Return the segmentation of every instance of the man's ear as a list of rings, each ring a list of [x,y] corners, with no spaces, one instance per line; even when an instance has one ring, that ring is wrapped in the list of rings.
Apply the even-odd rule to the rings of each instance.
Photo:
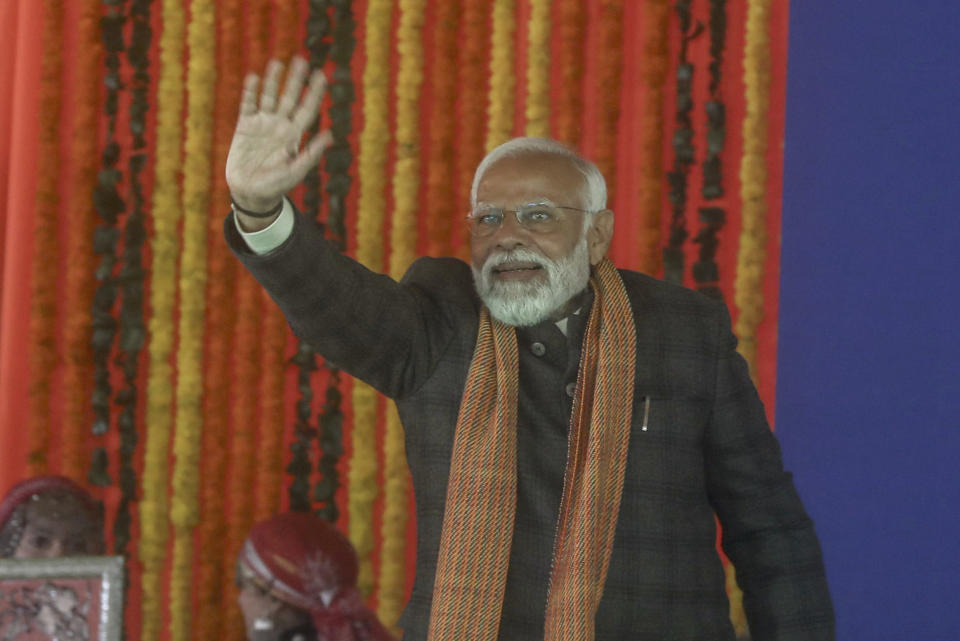
[[[613,236],[614,220],[614,213],[609,209],[604,209],[594,214],[592,223],[587,233],[588,251],[591,265],[596,265],[602,260],[608,250]]]

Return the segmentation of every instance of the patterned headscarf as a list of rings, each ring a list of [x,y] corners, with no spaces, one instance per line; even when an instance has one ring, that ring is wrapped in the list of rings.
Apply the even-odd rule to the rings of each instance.
[[[67,494],[77,499],[82,507],[86,510],[91,518],[98,521],[102,519],[100,505],[86,489],[67,477],[55,475],[45,475],[27,479],[13,486],[0,504],[0,558],[11,556],[17,548],[26,525],[26,509],[29,501],[46,493]]]
[[[356,586],[358,563],[354,549],[347,539],[328,522],[312,514],[287,512],[254,525],[240,553],[240,562],[251,575],[277,599],[306,611],[311,615],[320,641],[392,641],[392,637],[367,607]]]

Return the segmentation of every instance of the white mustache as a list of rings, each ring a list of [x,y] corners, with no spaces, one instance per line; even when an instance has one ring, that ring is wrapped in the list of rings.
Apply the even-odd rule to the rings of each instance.
[[[536,252],[523,248],[518,248],[511,250],[504,250],[495,254],[491,254],[483,265],[483,270],[484,275],[489,276],[493,269],[503,264],[513,262],[526,262],[533,263],[545,269],[549,268],[552,264],[549,260]]]

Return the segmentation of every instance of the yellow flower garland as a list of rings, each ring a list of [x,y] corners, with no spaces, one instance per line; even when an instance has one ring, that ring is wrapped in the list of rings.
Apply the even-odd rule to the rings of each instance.
[[[766,256],[766,185],[767,181],[766,158],[768,139],[768,119],[770,86],[769,39],[770,0],[749,0],[747,9],[744,63],[744,75],[746,112],[743,123],[743,152],[740,169],[742,212],[742,224],[735,282],[735,302],[739,311],[735,329],[739,342],[739,350],[749,365],[751,376],[756,378],[756,330],[763,318],[763,281]]]
[[[45,8],[42,72],[38,105],[37,178],[35,205],[34,257],[31,268],[29,339],[30,343],[28,443],[28,468],[32,476],[48,472],[48,449],[50,441],[50,377],[56,366],[56,287],[57,261],[42,258],[58,255],[57,233],[59,196],[58,190],[61,95],[62,51],[62,13],[57,0],[46,0]]]
[[[163,585],[162,577],[168,536],[168,471],[172,394],[172,371],[170,361],[174,340],[174,308],[178,246],[177,228],[180,215],[179,176],[181,149],[182,58],[184,47],[184,10],[179,0],[164,0],[162,7],[163,30],[160,40],[160,66],[157,95],[156,161],[152,205],[153,227],[151,279],[150,287],[149,360],[146,396],[146,433],[140,507],[140,557],[142,565],[141,628],[140,641],[157,641],[164,618],[161,612]]]
[[[491,37],[491,55],[489,71],[490,83],[488,102],[488,124],[485,149],[489,151],[512,137],[514,121],[515,82],[514,37],[516,27],[514,10],[515,6],[514,0],[494,0],[493,13],[493,23]]]
[[[383,264],[382,229],[384,223],[387,145],[389,140],[388,113],[390,54],[390,38],[392,7],[390,0],[371,0],[367,7],[364,38],[365,64],[362,81],[363,108],[363,129],[360,135],[358,165],[359,186],[357,224],[357,260],[374,271],[381,271]],[[372,387],[355,380],[352,395],[353,412],[352,447],[348,477],[348,536],[358,552],[359,564],[358,588],[365,595],[371,595],[375,583],[371,555],[374,549],[373,504],[378,493],[376,433],[378,395]]]
[[[99,0],[85,0],[78,23],[78,63],[76,69],[76,92],[73,98],[74,121],[72,127],[74,133],[71,152],[72,174],[66,250],[66,285],[64,293],[65,320],[64,325],[64,350],[65,356],[63,380],[64,415],[59,438],[61,445],[61,472],[68,477],[79,479],[85,475],[89,454],[85,445],[87,438],[93,377],[92,364],[90,309],[94,298],[96,262],[90,241],[93,236],[97,218],[90,195],[96,183],[98,164],[98,139],[89,132],[96,131],[99,123],[100,58],[103,52],[99,24],[101,5]]]
[[[670,3],[666,0],[649,0],[643,4],[644,14],[642,40],[644,44],[643,57],[643,78],[645,100],[641,108],[643,125],[641,129],[643,137],[639,152],[640,179],[638,187],[638,208],[640,220],[640,271],[654,276],[659,275],[662,267],[661,232],[662,191],[664,182],[663,161],[663,138],[664,134],[663,109],[663,89],[669,69],[669,49],[666,35],[668,30]]]
[[[171,641],[186,641],[190,640],[193,573],[193,536],[198,517],[199,460],[203,423],[202,393],[203,389],[203,344],[205,316],[207,221],[209,216],[210,160],[212,144],[215,74],[215,55],[214,0],[193,0],[190,6],[190,21],[187,32],[190,56],[187,68],[187,107],[183,191],[184,225],[179,287],[180,291],[179,338],[177,354],[176,409],[176,427],[173,444],[175,457],[172,487],[171,515],[174,531],[173,559],[169,592],[170,636]]]
[[[526,116],[526,136],[546,137],[550,136],[550,68],[551,0],[530,0],[530,16],[528,24],[527,53],[527,89],[525,115]],[[580,88],[570,88],[574,93]]]
[[[399,279],[416,257],[417,235],[417,216],[419,209],[420,148],[419,107],[420,89],[423,78],[423,52],[420,37],[424,21],[425,0],[401,0],[397,44],[399,60],[396,88],[396,153],[392,187],[394,208],[391,219],[391,246],[389,272],[394,279]],[[387,626],[394,626],[403,610],[405,591],[406,543],[409,497],[408,469],[406,463],[403,431],[395,407],[390,403],[386,415],[384,442],[384,511],[382,520],[380,566],[378,586],[378,616]]]

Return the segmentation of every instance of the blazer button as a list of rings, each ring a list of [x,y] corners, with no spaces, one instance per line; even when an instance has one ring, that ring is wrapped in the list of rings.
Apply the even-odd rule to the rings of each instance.
[[[540,342],[535,342],[530,347],[531,351],[534,355],[539,357],[544,355],[546,352],[546,348],[544,344]]]
[[[576,388],[576,382],[571,382],[566,385],[565,391],[569,398],[573,398],[575,394]]]

